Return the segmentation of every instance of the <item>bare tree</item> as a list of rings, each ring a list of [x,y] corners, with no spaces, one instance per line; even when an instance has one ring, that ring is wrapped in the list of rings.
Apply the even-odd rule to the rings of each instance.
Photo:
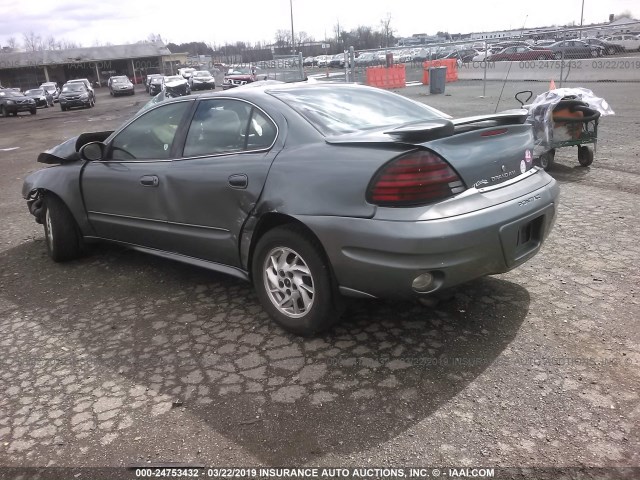
[[[385,17],[380,22],[381,28],[381,32],[385,41],[385,47],[389,47],[390,42],[393,36],[394,30],[391,26],[392,15],[388,12]]]
[[[291,32],[283,29],[277,29],[275,36],[275,43],[278,48],[283,48],[291,44]]]
[[[7,41],[7,45],[10,49],[14,49],[18,47],[18,45],[17,41],[15,37],[9,37]]]
[[[299,31],[296,35],[296,44],[299,45],[303,45],[314,41],[314,38],[306,32],[304,31]]]
[[[342,31],[340,26],[340,22],[338,18],[336,21],[336,23],[333,28],[334,33],[336,42],[338,43],[340,40]]]
[[[49,35],[45,40],[43,44],[45,50],[53,50],[57,49],[58,43],[52,35]]]
[[[160,34],[156,34],[152,33],[147,37],[148,42],[151,43],[164,43],[161,35]]]
[[[79,43],[71,41],[64,39],[62,39],[62,40],[58,42],[59,48],[62,50],[81,48],[82,45]]]
[[[33,31],[28,32],[30,33],[23,34],[24,46],[26,51],[37,51],[42,50],[42,39],[40,35],[36,35]]]

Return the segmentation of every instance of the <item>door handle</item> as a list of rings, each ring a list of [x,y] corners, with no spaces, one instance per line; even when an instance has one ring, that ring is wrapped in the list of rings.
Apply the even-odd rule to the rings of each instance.
[[[243,189],[247,188],[248,184],[248,178],[246,174],[236,174],[229,176],[228,180],[229,184],[232,188]]]
[[[153,175],[146,175],[140,178],[140,183],[144,186],[157,187],[159,184],[159,179],[157,176]]]

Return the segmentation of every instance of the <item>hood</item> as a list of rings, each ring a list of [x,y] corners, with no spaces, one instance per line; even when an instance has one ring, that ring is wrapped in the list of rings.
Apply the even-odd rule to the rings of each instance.
[[[225,75],[225,79],[245,80],[251,80],[254,78],[253,75],[247,74],[236,74],[232,75]]]
[[[184,87],[188,85],[187,81],[183,79],[184,80],[173,80],[169,82],[165,83],[165,87],[170,88],[177,88]]]
[[[37,159],[38,163],[51,164],[61,164],[76,161],[80,159],[78,152],[81,147],[87,143],[94,141],[105,141],[113,131],[98,132],[84,133],[78,136],[73,137],[58,145],[40,154]]]

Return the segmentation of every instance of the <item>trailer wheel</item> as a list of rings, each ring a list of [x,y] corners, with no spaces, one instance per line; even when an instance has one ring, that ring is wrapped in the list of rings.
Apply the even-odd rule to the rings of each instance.
[[[586,167],[590,166],[594,159],[594,155],[593,150],[586,146],[578,146],[578,160],[581,166]]]
[[[548,171],[552,169],[554,161],[555,153],[555,149],[552,149],[542,154],[539,159],[540,167],[541,167],[546,171]]]

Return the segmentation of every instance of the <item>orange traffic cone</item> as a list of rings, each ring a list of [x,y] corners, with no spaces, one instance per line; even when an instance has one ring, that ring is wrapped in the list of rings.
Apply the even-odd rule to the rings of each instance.
[[[556,88],[555,82],[552,78],[549,85],[549,90],[555,90]]]

